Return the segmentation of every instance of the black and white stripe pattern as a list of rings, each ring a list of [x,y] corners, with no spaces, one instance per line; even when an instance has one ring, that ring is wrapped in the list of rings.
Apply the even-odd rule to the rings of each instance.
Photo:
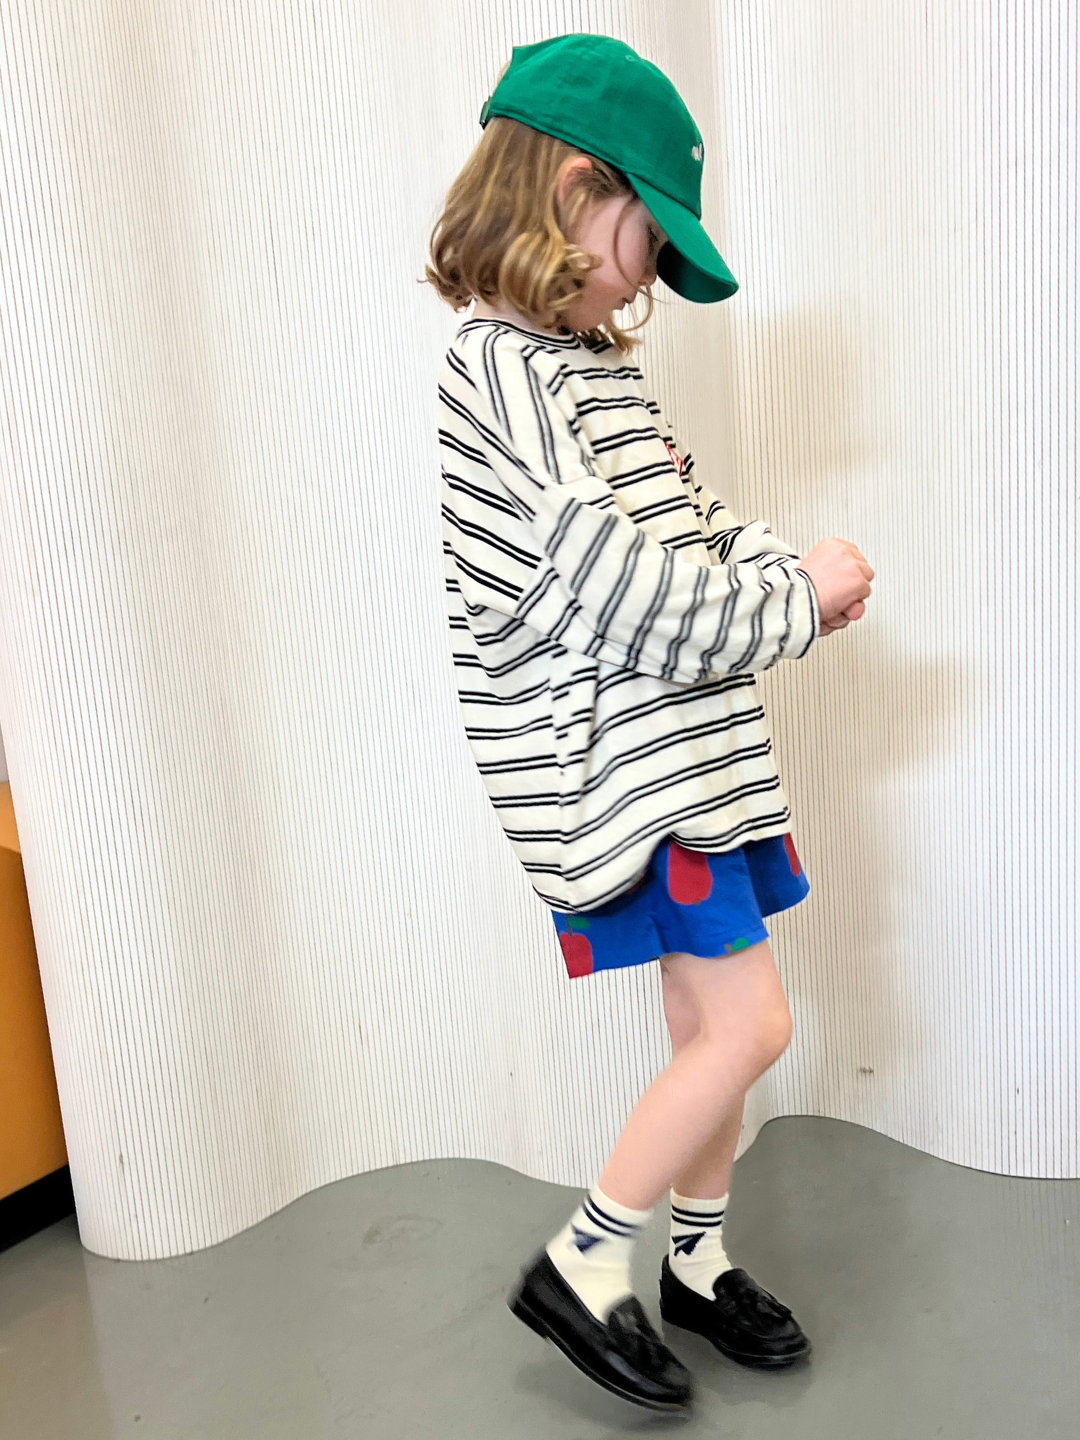
[[[816,598],[792,551],[759,522],[743,526],[696,478],[635,366],[615,351],[484,319],[464,324],[448,354],[439,385],[447,596],[457,685],[469,742],[499,819],[541,898],[559,911],[589,911],[631,887],[656,845],[668,833],[693,850],[716,852],[787,830],[789,818],[753,673],[806,652],[817,630]]]

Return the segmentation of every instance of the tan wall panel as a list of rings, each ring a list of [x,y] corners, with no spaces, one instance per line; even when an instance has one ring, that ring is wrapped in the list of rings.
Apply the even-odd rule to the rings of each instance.
[[[33,931],[9,787],[0,781],[0,1198],[11,1194],[65,1166],[66,1153],[45,1010],[35,951]]]

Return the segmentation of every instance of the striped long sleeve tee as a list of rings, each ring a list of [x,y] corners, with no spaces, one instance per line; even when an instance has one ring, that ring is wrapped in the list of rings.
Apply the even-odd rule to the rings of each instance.
[[[456,685],[468,741],[498,818],[540,897],[554,910],[577,913],[595,909],[634,886],[656,845],[669,835],[689,849],[717,853],[788,830],[790,811],[776,769],[754,673],[806,653],[819,627],[815,592],[794,551],[758,522],[743,525],[697,478],[635,366],[612,345],[536,332],[500,321],[476,319],[463,324],[448,352],[440,377],[439,415],[446,587]]]

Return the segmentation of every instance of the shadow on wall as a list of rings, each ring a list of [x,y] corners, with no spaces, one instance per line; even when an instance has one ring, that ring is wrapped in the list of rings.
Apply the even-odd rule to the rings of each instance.
[[[750,317],[751,331],[730,347],[742,353],[732,366],[733,472],[743,480],[732,506],[745,518],[764,515],[780,535],[804,546],[829,533],[851,539],[867,554],[877,574],[867,617],[841,635],[820,639],[806,659],[762,676],[761,691],[772,721],[778,764],[793,812],[793,832],[813,888],[804,905],[770,925],[797,1026],[792,1049],[764,1082],[769,1113],[831,1114],[905,1138],[906,1089],[929,1064],[925,1003],[917,982],[934,949],[945,960],[942,928],[921,904],[904,799],[948,753],[975,705],[977,676],[970,657],[945,655],[934,625],[949,612],[949,596],[933,593],[948,569],[938,562],[939,526],[933,505],[919,502],[927,429],[914,439],[889,368],[905,346],[892,347],[879,316],[848,323],[832,311],[801,311],[777,318]],[[934,840],[939,851],[947,846],[946,796],[942,793]],[[939,1129],[918,1100],[920,1144]],[[896,642],[901,634],[926,647],[925,660]],[[922,937],[918,955],[909,954],[913,934]]]

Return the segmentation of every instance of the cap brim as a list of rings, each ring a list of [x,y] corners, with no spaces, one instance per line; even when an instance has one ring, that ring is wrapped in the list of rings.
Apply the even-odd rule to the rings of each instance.
[[[697,218],[692,211],[637,177],[629,176],[637,194],[668,237],[668,243],[662,247],[657,260],[657,274],[672,290],[689,300],[699,303],[713,303],[730,297],[738,290],[738,284]]]

